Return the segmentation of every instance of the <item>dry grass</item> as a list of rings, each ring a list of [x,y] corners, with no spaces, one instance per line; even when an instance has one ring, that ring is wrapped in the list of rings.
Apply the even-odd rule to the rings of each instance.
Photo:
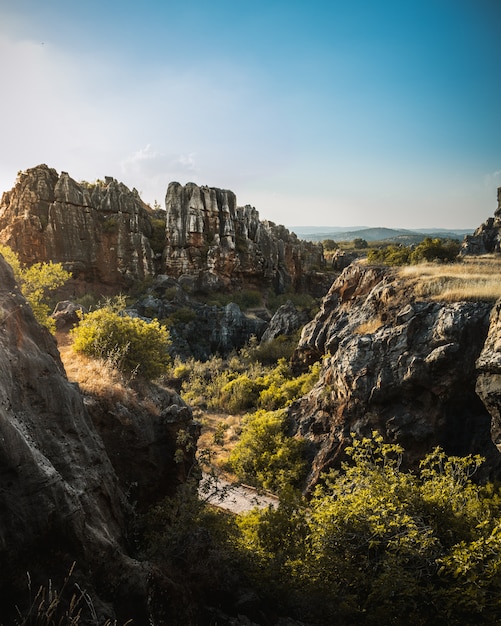
[[[128,382],[120,372],[105,361],[92,359],[82,354],[74,352],[70,342],[58,337],[58,347],[69,381],[78,383],[82,391],[87,394],[102,398],[107,398],[109,401],[135,405],[137,401],[136,393],[128,386]]]
[[[240,437],[242,426],[243,415],[202,412],[198,418],[202,425],[201,434],[197,446],[199,450],[205,450],[209,452],[211,460],[211,465],[218,469],[229,480],[236,478],[228,473],[227,462],[230,454]]]
[[[399,269],[399,275],[413,285],[415,296],[422,298],[429,298],[433,300],[450,302],[461,301],[495,301],[501,297],[501,256],[487,255],[480,257],[467,257],[459,263],[451,264],[422,264],[403,267]]]
[[[382,325],[383,327],[383,322],[380,317],[376,317],[372,319],[359,325],[354,331],[356,333],[362,335],[368,334],[372,334],[378,330]]]

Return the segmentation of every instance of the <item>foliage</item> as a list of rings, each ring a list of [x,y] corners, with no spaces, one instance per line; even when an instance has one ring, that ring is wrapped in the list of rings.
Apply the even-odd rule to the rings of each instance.
[[[19,285],[23,294],[30,305],[38,322],[53,332],[55,328],[55,322],[50,316],[51,309],[47,301],[48,295],[60,287],[71,278],[71,274],[64,270],[62,263],[40,262],[28,267],[22,265],[17,254],[7,246],[0,244],[0,252],[13,269],[15,278]]]
[[[172,372],[175,378],[183,378],[182,397],[188,404],[233,413],[260,408],[272,410],[285,407],[308,392],[318,380],[321,365],[315,363],[308,372],[296,378],[285,359],[280,358],[274,367],[266,367],[258,362],[252,361],[248,350],[242,350],[240,355],[235,355],[227,361],[215,356],[205,363],[191,359],[184,363],[176,362]]]
[[[150,239],[150,244],[152,251],[156,254],[161,254],[164,250],[166,239],[166,218],[153,217],[151,218],[152,232]],[[158,204],[155,200],[155,210]]]
[[[371,624],[393,623],[398,624],[497,624],[501,615],[501,498],[499,489],[490,484],[483,486],[475,485],[470,479],[482,460],[477,457],[449,457],[437,448],[423,460],[419,476],[401,470],[402,447],[385,443],[376,432],[371,438],[355,439],[346,451],[350,461],[344,464],[341,472],[330,472],[308,502],[288,499],[277,511],[254,512],[239,519],[242,547],[259,558],[259,575],[256,580],[267,593],[288,595],[299,619],[306,618],[316,623]],[[288,520],[298,529],[300,540],[294,542]]]
[[[240,440],[232,451],[229,461],[232,469],[240,480],[258,487],[278,491],[290,485],[296,486],[304,478],[306,465],[303,456],[303,441],[286,435],[286,412],[282,409],[275,411],[268,411],[260,410],[246,417],[245,424]]]
[[[329,251],[335,250],[339,248],[339,246],[334,240],[330,239],[324,239],[321,243],[323,244],[324,250]]]
[[[428,261],[453,262],[456,258],[459,252],[460,247],[458,242],[454,240],[445,240],[438,238],[433,238],[427,237],[419,244],[415,246],[391,245],[378,249],[373,249],[369,250],[367,258],[369,263],[383,263],[389,265],[399,265],[414,264]]]
[[[74,350],[85,354],[91,357],[111,361],[116,368],[128,373],[137,373],[146,378],[155,378],[164,372],[169,362],[169,357],[167,351],[170,342],[168,330],[159,324],[158,320],[147,322],[139,318],[133,318],[114,309],[113,305],[109,304],[84,316],[79,325],[71,331]]]
[[[355,238],[353,241],[353,247],[356,249],[367,249],[368,247],[368,243],[365,239],[361,238]]]

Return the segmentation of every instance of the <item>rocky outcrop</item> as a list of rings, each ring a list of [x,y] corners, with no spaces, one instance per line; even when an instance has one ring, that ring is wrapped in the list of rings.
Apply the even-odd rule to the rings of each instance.
[[[395,273],[386,268],[351,265],[334,283],[316,318],[305,326],[294,359],[297,370],[324,356],[320,381],[310,393],[292,406],[289,412],[292,433],[303,436],[308,441],[311,457],[311,470],[308,480],[308,488],[314,485],[323,469],[339,465],[351,432],[366,436],[376,429],[389,441],[400,443],[406,450],[405,465],[416,468],[420,458],[438,444],[451,454],[479,453],[487,458],[483,475],[498,476],[501,468],[501,457],[492,442],[490,434],[491,416],[476,392],[476,362],[484,346],[489,326],[490,304],[481,302],[443,303],[417,300]]]
[[[41,261],[61,262],[74,278],[73,289],[82,291],[89,290],[89,284],[112,287],[116,290],[123,288],[154,273],[154,256],[150,243],[153,230],[151,219],[152,211],[141,200],[136,190],[131,191],[124,185],[109,177],[94,184],[78,183],[63,171],[60,175],[55,170],[43,165],[19,173],[15,186],[12,190],[3,194],[0,204],[0,242],[8,245],[17,252],[22,262],[29,265]]]
[[[493,217],[490,218],[474,231],[473,235],[466,235],[462,244],[460,251],[460,255],[464,256],[469,255],[478,255],[501,252],[501,186],[497,191],[498,206]]]
[[[297,331],[308,322],[310,318],[305,311],[299,311],[289,299],[284,305],[280,306],[273,316],[261,338],[261,343],[265,343],[281,336],[291,335]]]
[[[93,423],[77,386],[68,383],[53,336],[37,323],[15,283],[10,269],[0,257],[0,467],[0,614],[3,624],[19,622],[13,611],[16,604],[26,615],[30,584],[33,597],[41,584],[47,586],[50,578],[53,590],[59,590],[72,565],[76,563],[68,589],[69,597],[80,588],[84,590],[97,616],[95,623],[105,623],[107,618],[123,623],[129,618],[139,625],[157,622],[150,600],[163,594],[174,597],[172,586],[151,564],[132,559],[128,539],[127,518],[131,510],[123,487],[128,480],[149,487],[147,495],[151,502],[152,473],[157,472],[160,491],[164,490],[169,460],[159,461],[160,454],[172,454],[176,438],[168,445],[158,435],[163,423],[165,432],[173,434],[174,429],[189,428],[191,421],[186,409],[173,394],[157,392],[158,405],[162,407],[155,421],[148,425],[144,410],[137,416],[122,406],[122,415],[110,415],[120,409],[117,403],[110,404],[109,418],[121,421],[121,426],[115,429],[116,442],[105,446]],[[142,436],[141,443],[126,450],[131,438],[137,440]],[[102,427],[103,437],[115,427],[109,424]],[[123,467],[127,460],[131,464],[126,477]],[[141,462],[152,467],[139,472]],[[193,463],[193,450],[185,466]],[[173,478],[173,485],[179,478],[179,468]],[[84,614],[90,606],[84,601]],[[133,459],[138,450],[141,458]]]
[[[501,453],[501,301],[498,301],[492,311],[487,339],[477,362],[477,373],[476,390],[490,414],[492,419],[491,424],[491,431],[492,439]]]
[[[167,217],[167,238],[163,264],[164,273],[176,277],[191,277],[194,288],[203,291],[239,286],[269,287],[279,294],[291,288],[304,290],[310,271],[323,265],[322,247],[317,244],[301,241],[286,229],[268,221],[260,221],[258,212],[251,206],[238,207],[235,194],[230,191],[206,187],[200,187],[193,183],[183,186],[178,183],[171,183],[168,188],[165,201]]]
[[[166,211],[154,211],[142,201],[137,192],[109,177],[95,183],[77,182],[64,172],[60,174],[45,164],[20,172],[13,190],[3,194],[0,204],[0,242],[8,245],[18,253],[22,262],[29,265],[41,261],[61,262],[74,277],[65,295],[80,295],[85,292],[116,293],[157,274],[165,274],[178,279],[189,293],[249,287],[281,293],[290,289],[305,290],[321,297],[328,286],[316,270],[324,265],[322,245],[302,241],[282,226],[260,220],[258,212],[250,206],[238,207],[234,192],[189,184],[170,183],[166,196]]]
[[[158,276],[147,294],[138,299],[134,305],[128,309],[129,314],[138,315],[144,318],[156,318],[168,321],[171,343],[170,353],[186,358],[192,357],[204,361],[214,354],[226,356],[231,352],[242,348],[252,336],[261,337],[266,328],[269,317],[262,318],[254,314],[244,313],[236,303],[230,303],[224,306],[219,306],[200,302],[190,296],[177,280],[164,276]]]

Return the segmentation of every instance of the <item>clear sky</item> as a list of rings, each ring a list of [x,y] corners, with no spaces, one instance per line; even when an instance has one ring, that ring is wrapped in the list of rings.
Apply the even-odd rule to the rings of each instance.
[[[501,4],[499,0],[213,0],[0,0],[0,193],[13,187],[18,171],[43,163],[83,181],[111,176],[138,190],[146,202],[163,204],[168,183],[174,180],[234,190],[239,205],[252,204],[262,217],[286,225],[476,228],[496,210],[496,188],[501,185]]]

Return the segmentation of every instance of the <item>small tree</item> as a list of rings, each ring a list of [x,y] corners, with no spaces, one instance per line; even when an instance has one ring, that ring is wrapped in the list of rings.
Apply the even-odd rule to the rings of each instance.
[[[0,245],[0,252],[11,267],[23,294],[30,305],[38,322],[48,328],[52,333],[55,329],[55,322],[50,316],[50,307],[47,301],[47,296],[61,286],[71,278],[71,274],[64,269],[61,263],[45,262],[40,262],[26,268],[22,265],[17,254],[8,246]]]

